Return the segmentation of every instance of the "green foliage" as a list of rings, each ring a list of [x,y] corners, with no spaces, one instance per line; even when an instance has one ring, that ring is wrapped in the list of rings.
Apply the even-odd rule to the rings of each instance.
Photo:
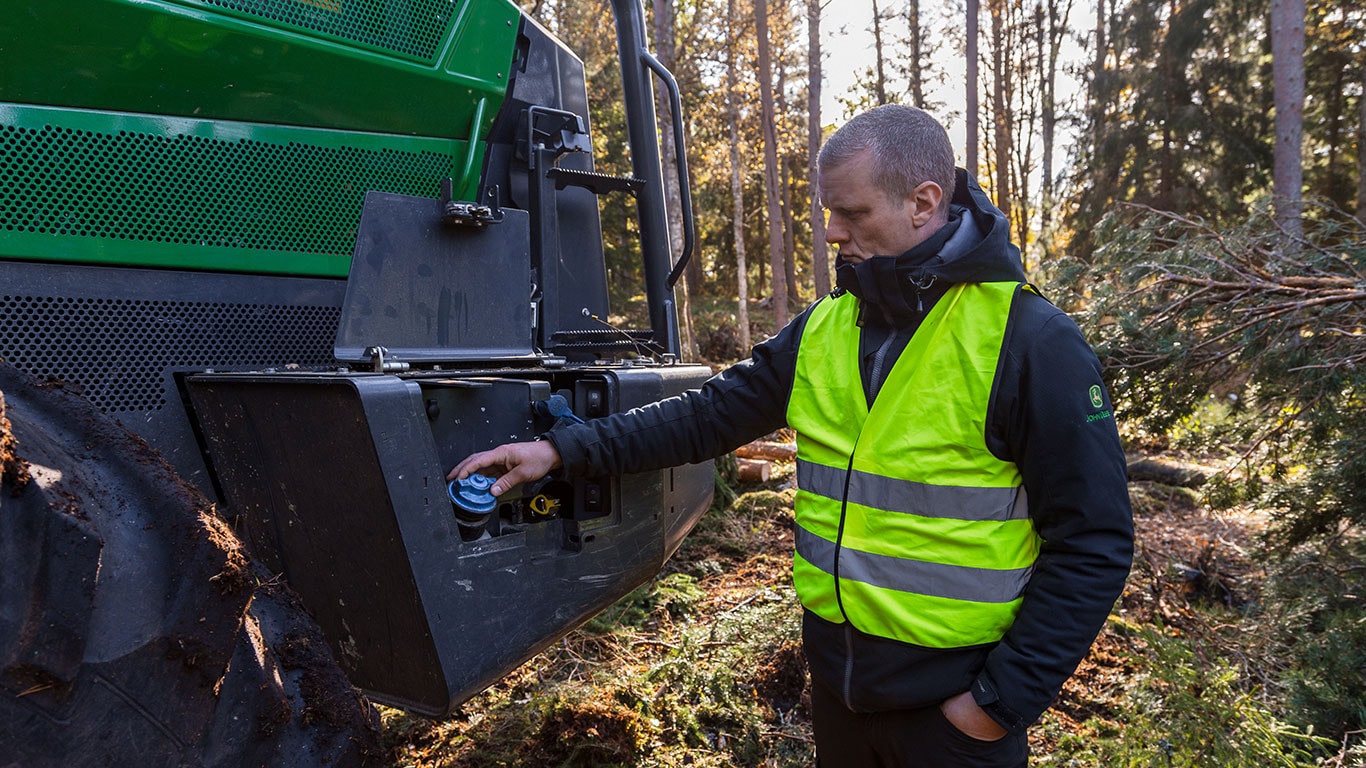
[[[1253,32],[1265,27],[1266,2],[1249,3],[1238,0],[1199,0],[1178,4],[1160,0],[1128,0],[1109,21],[1108,44],[1111,49],[1104,71],[1092,76],[1088,109],[1068,223],[1077,235],[1071,251],[1088,260],[1094,247],[1093,228],[1116,201],[1134,202],[1185,214],[1194,212],[1217,221],[1245,211],[1245,199],[1268,185],[1272,142],[1271,95],[1267,35]]]
[[[1316,756],[1335,745],[1331,741],[1315,737],[1279,719],[1270,704],[1245,687],[1238,665],[1211,647],[1175,631],[1150,627],[1132,628],[1130,660],[1137,670],[1117,693],[1110,718],[1092,718],[1078,731],[1058,734],[1057,750],[1035,763],[1039,765],[1101,765],[1127,768],[1237,766],[1274,766],[1288,768],[1315,765]],[[1056,729],[1047,719],[1043,728]]]
[[[1366,727],[1366,547],[1360,538],[1366,512],[1366,234],[1361,223],[1327,207],[1310,208],[1303,239],[1292,239],[1273,225],[1269,211],[1261,207],[1242,223],[1215,228],[1198,219],[1129,207],[1110,214],[1096,233],[1098,268],[1076,273],[1091,295],[1081,320],[1099,346],[1118,411],[1131,439],[1222,457],[1230,469],[1204,485],[1205,502],[1216,509],[1248,504],[1270,511],[1273,521],[1262,544],[1271,571],[1263,594],[1243,616],[1230,617],[1242,633],[1227,646],[1238,649],[1247,668],[1241,676],[1209,649],[1184,645],[1165,635],[1144,636],[1144,674],[1130,695],[1143,715],[1127,715],[1125,742],[1138,732],[1167,747],[1156,764],[1297,765],[1332,752],[1342,738]],[[1151,746],[1122,752],[1128,765],[1151,764]],[[1220,753],[1199,754],[1191,734],[1204,734]]]
[[[1276,656],[1284,663],[1289,706],[1295,720],[1302,726],[1335,739],[1366,728],[1366,565],[1366,539],[1338,539],[1323,547],[1301,548],[1278,564],[1267,580],[1263,612],[1267,624],[1275,629]]]
[[[1100,31],[1103,67],[1092,61],[1066,221],[1073,235],[1068,252],[1086,262],[1097,254],[1096,228],[1117,202],[1137,203],[1221,224],[1232,223],[1248,213],[1248,201],[1270,191],[1274,131],[1268,0],[1199,0],[1177,3],[1166,0],[1121,0]],[[1327,0],[1308,0],[1306,9],[1304,139],[1305,190],[1345,210],[1352,206],[1358,152],[1355,119],[1366,91],[1360,87],[1360,63],[1366,55],[1366,13],[1357,5]]]
[[[638,588],[599,614],[582,627],[581,631],[587,634],[602,635],[623,630],[638,630],[644,628],[651,619],[662,612],[673,618],[684,618],[703,595],[694,577],[683,573],[670,573],[661,576]]]
[[[1278,514],[1274,539],[1284,547],[1366,522],[1366,408],[1361,407],[1366,376],[1366,231],[1360,223],[1328,208],[1313,209],[1301,242],[1276,229],[1268,212],[1260,209],[1239,225],[1216,229],[1199,220],[1144,209],[1125,208],[1107,217],[1097,232],[1097,267],[1076,274],[1090,292],[1090,304],[1079,318],[1098,347],[1121,419],[1135,438],[1159,442],[1175,438],[1188,448],[1236,451],[1236,472],[1210,483],[1209,500],[1222,506],[1248,501],[1270,506]]]

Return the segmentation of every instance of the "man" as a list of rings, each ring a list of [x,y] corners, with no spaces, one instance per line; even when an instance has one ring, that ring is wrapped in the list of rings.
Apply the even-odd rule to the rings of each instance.
[[[1027,762],[1026,728],[1046,709],[1089,648],[1124,585],[1133,549],[1125,464],[1097,359],[1073,322],[1025,283],[1018,250],[1008,242],[1008,222],[965,171],[956,170],[945,129],[922,110],[893,104],[859,115],[833,134],[820,153],[820,195],[829,213],[826,240],[838,246],[837,291],[819,300],[752,355],[689,393],[624,414],[550,431],[544,441],[506,445],[469,457],[451,471],[452,478],[489,468],[505,471],[492,490],[495,494],[559,468],[575,474],[634,472],[714,457],[787,424],[798,433],[794,582],[804,607],[803,639],[812,677],[812,712],[818,759],[821,766],[1015,767]]]

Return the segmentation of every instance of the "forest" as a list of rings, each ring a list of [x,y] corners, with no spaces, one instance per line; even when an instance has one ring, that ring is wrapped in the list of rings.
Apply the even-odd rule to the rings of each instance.
[[[720,366],[736,360],[830,287],[834,250],[826,248],[812,160],[824,137],[866,106],[894,102],[924,106],[966,139],[959,158],[1010,219],[1030,280],[1078,321],[1101,357],[1127,453],[1138,541],[1131,580],[1092,653],[1031,735],[1032,764],[1066,766],[1366,766],[1366,221],[1366,5],[1321,0],[869,0],[652,0],[653,45],[680,82],[698,249],[678,288],[688,356]],[[779,460],[768,480],[743,481],[721,461],[716,506],[660,577],[479,698],[450,723],[432,723],[385,711],[386,736],[395,765],[809,766],[812,752],[795,602],[789,581],[792,467]],[[627,170],[608,3],[538,0],[529,11],[585,59],[599,170]],[[632,324],[644,301],[618,287],[640,285],[626,200],[603,203],[615,324]],[[835,115],[823,109],[828,32],[856,15],[873,41]]]

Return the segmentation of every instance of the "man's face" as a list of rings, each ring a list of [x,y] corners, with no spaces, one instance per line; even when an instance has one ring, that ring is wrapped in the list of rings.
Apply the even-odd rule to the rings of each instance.
[[[827,243],[837,246],[840,254],[845,260],[856,264],[869,257],[883,255],[898,256],[930,236],[938,227],[927,225],[917,211],[923,208],[923,202],[918,203],[916,193],[897,199],[890,198],[875,182],[875,171],[872,152],[864,151],[841,164],[822,168],[819,181],[822,204],[829,212],[825,238]]]

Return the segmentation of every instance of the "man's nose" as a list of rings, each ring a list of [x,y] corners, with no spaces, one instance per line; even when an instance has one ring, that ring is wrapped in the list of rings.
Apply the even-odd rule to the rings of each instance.
[[[841,244],[848,240],[848,234],[838,216],[832,214],[827,221],[825,232],[825,240],[827,244],[836,245]]]

